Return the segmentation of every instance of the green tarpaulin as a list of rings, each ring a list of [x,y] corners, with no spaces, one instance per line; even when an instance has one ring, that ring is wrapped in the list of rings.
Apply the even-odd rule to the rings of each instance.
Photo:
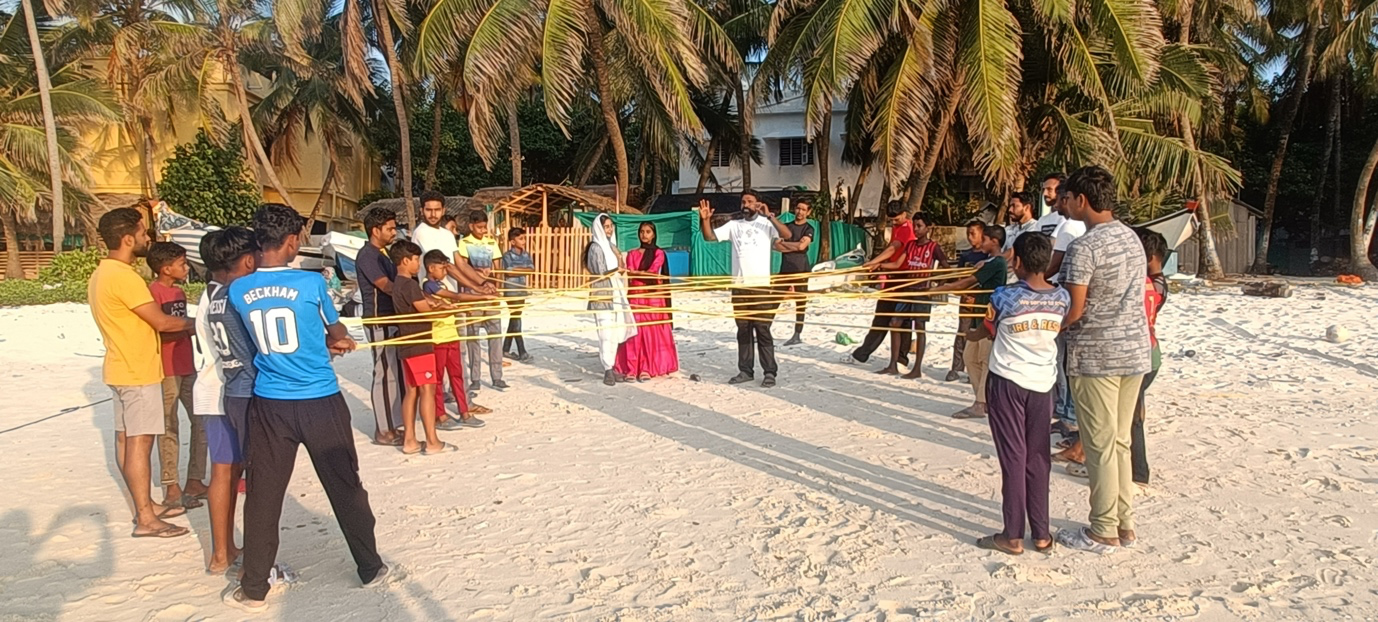
[[[625,251],[639,246],[638,230],[642,222],[651,222],[657,227],[658,246],[667,249],[686,249],[690,251],[690,269],[693,276],[719,276],[731,274],[730,245],[726,242],[707,242],[702,237],[698,213],[690,212],[644,215],[610,214],[617,228],[618,246]],[[869,238],[861,227],[834,221],[831,225],[832,245],[832,259],[853,250],[858,244],[867,245]],[[810,263],[818,263],[821,241],[816,235],[808,252]],[[575,212],[575,216],[584,227],[590,226],[598,212]],[[780,263],[780,253],[773,253],[772,270],[778,272]],[[781,221],[793,222],[793,214],[786,214]],[[809,220],[816,230],[819,226],[817,221]]]

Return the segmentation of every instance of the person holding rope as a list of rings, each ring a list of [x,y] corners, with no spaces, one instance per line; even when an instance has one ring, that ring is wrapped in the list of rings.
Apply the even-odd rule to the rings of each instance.
[[[887,205],[886,212],[892,230],[890,243],[881,253],[863,264],[865,270],[874,270],[901,252],[907,243],[915,239],[912,220],[903,201],[892,201]],[[889,324],[895,312],[896,302],[891,296],[879,296],[876,301],[875,310],[870,329],[860,346],[844,359],[844,362],[863,364],[867,363],[871,355],[886,340],[886,336],[890,333]],[[900,353],[897,360],[900,365],[909,365],[909,339],[902,337],[900,343]],[[884,290],[887,285],[885,275],[878,277],[880,282],[878,288]]]
[[[890,365],[876,373],[884,375],[899,375],[899,355],[907,350],[903,346],[912,329],[917,331],[915,357],[912,369],[902,377],[909,380],[922,378],[922,365],[926,343],[925,330],[932,306],[931,300],[922,294],[932,287],[931,273],[934,269],[946,263],[947,259],[940,245],[928,237],[930,224],[926,216],[916,215],[911,219],[915,238],[904,245],[901,253],[892,261],[881,265],[882,269],[889,271],[900,270],[905,273],[899,277],[900,282],[892,293],[897,297],[894,316],[890,318],[891,340]]]
[[[974,309],[986,309],[990,302],[991,290],[1005,284],[1007,265],[1002,253],[1006,232],[1005,228],[995,225],[983,225],[983,233],[979,250],[988,254],[990,258],[980,264],[975,273],[952,283],[928,290],[932,293],[965,291],[975,288],[983,291],[974,295]],[[974,394],[974,404],[952,415],[956,419],[982,418],[987,415],[986,394],[986,378],[992,342],[988,340],[973,339],[974,326],[967,331],[964,357]],[[960,310],[969,312],[964,305]]]
[[[771,251],[776,240],[790,241],[792,232],[774,216],[753,190],[742,192],[742,217],[731,220],[716,229],[710,225],[714,210],[706,200],[701,200],[699,209],[702,231],[705,241],[731,241],[731,259],[733,283],[732,300],[737,331],[739,373],[729,380],[729,384],[741,384],[754,380],[754,349],[759,351],[763,374],[762,388],[775,387],[778,369],[770,327],[778,301],[771,287]]]

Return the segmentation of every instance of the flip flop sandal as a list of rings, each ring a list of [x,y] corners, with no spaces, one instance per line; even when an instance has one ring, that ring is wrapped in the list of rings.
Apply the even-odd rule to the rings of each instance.
[[[408,450],[404,448],[400,448],[401,453],[405,455],[414,455],[424,452],[424,443],[417,447],[417,448],[412,450]]]
[[[1017,551],[1001,546],[995,536],[993,535],[979,538],[976,543],[979,549],[991,550],[1000,552],[1014,556],[1021,555],[1023,551]]]
[[[195,496],[191,495],[183,495],[181,502],[182,507],[188,509],[193,509],[203,507],[204,503]]]
[[[430,451],[429,446],[424,450],[422,452],[423,455],[428,456],[436,455],[450,452],[457,451],[457,446],[441,441],[440,448],[434,451]]]
[[[1072,463],[1068,463],[1064,470],[1070,475],[1081,478],[1089,478],[1089,471],[1084,464]]]
[[[469,408],[469,412],[466,414],[476,415],[487,414],[491,414],[493,411],[489,408],[479,405],[470,403]]]
[[[968,408],[957,412],[950,416],[954,419],[977,419],[984,418],[988,415]]]
[[[395,437],[392,442],[380,442],[376,439],[372,439],[371,442],[373,445],[382,446],[387,446],[394,447],[401,446],[404,441],[399,437]]]
[[[175,518],[186,514],[186,508],[180,504],[166,506],[163,512],[160,513],[156,516],[160,519]]]
[[[188,528],[175,525],[168,525],[170,526],[151,532],[140,533],[136,530],[130,533],[132,538],[157,538],[162,539],[178,537],[187,535],[191,532]]]
[[[1040,547],[1035,543],[1035,551],[1041,554],[1050,555],[1055,551],[1056,545],[1056,540],[1050,539],[1048,545]]]

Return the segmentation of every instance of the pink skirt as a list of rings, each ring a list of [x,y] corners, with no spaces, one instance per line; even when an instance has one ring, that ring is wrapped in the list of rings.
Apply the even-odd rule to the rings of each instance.
[[[637,334],[619,346],[616,358],[615,369],[619,373],[635,378],[644,374],[653,377],[668,375],[678,370],[678,357],[668,313],[655,312],[650,310],[665,307],[665,298],[631,298],[630,301],[637,326]]]

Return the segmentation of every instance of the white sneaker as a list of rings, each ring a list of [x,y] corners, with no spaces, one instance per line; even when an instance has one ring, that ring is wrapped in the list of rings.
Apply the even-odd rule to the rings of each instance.
[[[362,585],[366,588],[373,587],[385,584],[390,573],[390,568],[388,565],[384,564],[371,580]]]
[[[222,595],[222,600],[225,604],[249,613],[261,613],[267,610],[267,601],[259,600],[252,600],[245,595],[241,587],[237,586],[232,587]]]
[[[1055,538],[1058,543],[1069,548],[1091,552],[1103,555],[1116,552],[1119,548],[1098,542],[1091,538],[1087,528],[1083,527],[1075,530],[1062,530],[1058,532]]]

